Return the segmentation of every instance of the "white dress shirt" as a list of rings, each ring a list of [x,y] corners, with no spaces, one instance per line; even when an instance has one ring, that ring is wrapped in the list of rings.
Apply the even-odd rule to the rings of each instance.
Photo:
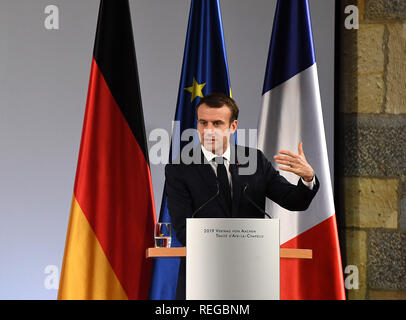
[[[230,155],[231,157],[230,150],[230,146],[228,143],[228,146],[225,152],[221,155],[217,155],[208,150],[202,145],[201,144],[202,150],[202,151],[206,159],[213,169],[217,177],[217,165],[218,165],[214,160],[214,158],[219,157],[223,157],[228,179],[230,186],[231,194],[232,196],[232,179],[231,174],[229,170],[230,162]]]

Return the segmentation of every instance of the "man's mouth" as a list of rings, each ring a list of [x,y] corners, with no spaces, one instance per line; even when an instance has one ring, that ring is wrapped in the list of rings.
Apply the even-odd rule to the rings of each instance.
[[[215,143],[216,142],[216,138],[214,137],[210,137],[212,138],[207,138],[203,139],[206,141],[204,142],[211,143]]]

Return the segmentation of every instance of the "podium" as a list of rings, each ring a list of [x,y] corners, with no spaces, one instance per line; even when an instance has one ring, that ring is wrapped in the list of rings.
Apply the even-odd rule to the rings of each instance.
[[[279,219],[223,219],[211,218],[205,219],[195,218],[187,220],[186,248],[149,248],[146,253],[147,258],[162,257],[186,257],[186,300],[279,300],[279,267],[281,258],[312,259],[312,249],[288,249],[280,248],[279,233]]]

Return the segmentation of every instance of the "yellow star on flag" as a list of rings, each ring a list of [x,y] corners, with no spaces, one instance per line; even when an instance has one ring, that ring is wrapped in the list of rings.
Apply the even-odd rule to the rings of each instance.
[[[195,78],[193,78],[193,86],[189,87],[187,87],[184,89],[190,92],[191,92],[191,103],[196,97],[200,97],[202,98],[204,97],[202,91],[203,87],[207,84],[206,83],[198,84]]]

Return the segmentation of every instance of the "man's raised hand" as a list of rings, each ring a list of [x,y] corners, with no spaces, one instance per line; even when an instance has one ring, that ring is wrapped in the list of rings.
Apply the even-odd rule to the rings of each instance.
[[[277,152],[281,155],[275,155],[274,158],[276,163],[280,164],[279,169],[290,172],[292,172],[301,177],[307,182],[312,181],[314,177],[314,173],[313,169],[307,161],[305,155],[303,151],[303,144],[301,141],[298,146],[298,155],[288,150],[280,150]]]

